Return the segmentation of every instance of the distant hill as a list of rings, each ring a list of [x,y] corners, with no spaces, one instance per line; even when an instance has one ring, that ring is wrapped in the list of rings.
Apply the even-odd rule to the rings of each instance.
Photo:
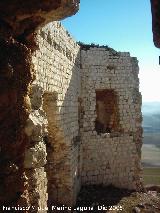
[[[160,134],[160,102],[146,102],[148,103],[143,103],[142,106],[143,122],[142,126],[143,124],[144,132],[146,132],[152,133],[159,132]]]
[[[145,144],[155,144],[155,145],[160,147],[160,102],[146,102],[142,104],[143,124],[142,122],[144,133],[144,140],[143,138]]]

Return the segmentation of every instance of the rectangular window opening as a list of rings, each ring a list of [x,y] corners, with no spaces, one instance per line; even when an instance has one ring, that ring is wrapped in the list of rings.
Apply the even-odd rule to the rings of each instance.
[[[111,89],[106,89],[102,90],[96,90],[96,111],[97,117],[95,123],[95,127],[96,131],[98,134],[103,133],[109,133],[118,131],[119,121],[118,110],[117,95],[115,91]]]

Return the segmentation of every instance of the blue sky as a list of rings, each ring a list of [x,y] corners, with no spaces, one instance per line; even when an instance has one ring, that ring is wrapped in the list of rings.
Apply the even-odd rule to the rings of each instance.
[[[153,41],[152,34],[150,0],[81,0],[79,12],[76,15],[66,19],[62,22],[65,27],[70,33],[77,41],[81,41],[85,43],[94,43],[102,45],[107,45],[113,48],[118,51],[123,51],[130,52],[132,56],[137,57],[139,61],[140,71],[139,78],[140,76],[140,90],[142,93],[143,101],[160,101],[160,68],[159,61],[160,49],[158,49],[154,46]]]

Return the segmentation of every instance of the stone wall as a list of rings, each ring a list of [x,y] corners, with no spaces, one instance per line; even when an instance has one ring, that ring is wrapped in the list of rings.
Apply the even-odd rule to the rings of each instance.
[[[42,97],[43,93],[43,89],[40,86],[36,85],[32,85],[32,88],[30,93],[31,109],[28,120],[27,121],[25,129],[25,132],[28,137],[28,143],[26,147],[25,154],[24,164],[25,172],[28,182],[28,193],[29,201],[31,208],[30,207],[30,212],[46,212],[45,209],[47,206],[48,195],[47,190],[47,175],[44,167],[47,161],[46,157],[47,157],[46,147],[45,142],[45,137],[48,133],[47,130],[47,126],[48,122],[45,114],[42,108],[43,101]],[[43,209],[45,211],[40,211],[39,209]]]
[[[33,86],[38,85],[44,92],[42,106],[48,121],[48,134],[45,138],[47,154],[47,159],[46,170],[48,182],[48,205],[55,203],[61,203],[71,205],[75,202],[76,196],[80,187],[80,172],[78,172],[78,168],[80,168],[80,137],[78,111],[78,98],[80,95],[80,53],[79,55],[80,48],[78,44],[72,39],[67,31],[63,28],[59,22],[54,22],[47,25],[38,32],[37,39],[39,50],[35,52],[33,57],[36,73],[36,79],[33,84]]]
[[[30,95],[32,110],[26,128],[26,133],[30,139],[30,143],[25,152],[25,167],[30,187],[29,195],[32,205],[39,206],[43,208],[48,205],[48,207],[54,204],[65,204],[71,206],[75,204],[81,185],[92,184],[102,184],[107,185],[112,184],[120,188],[137,189],[140,187],[140,178],[141,164],[140,166],[142,132],[141,127],[141,96],[139,92],[138,67],[137,59],[130,57],[129,53],[119,53],[108,47],[101,47],[93,45],[87,45],[77,44],[59,22],[54,22],[47,25],[37,32],[36,38],[39,50],[35,51],[32,57],[33,62],[36,73],[36,79],[33,83]],[[36,190],[36,194],[31,193]]]
[[[82,103],[83,109],[82,114],[83,114],[81,131],[83,151],[82,183],[83,184],[103,184],[105,185],[112,184],[118,187],[132,189],[136,189],[140,184],[140,161],[141,137],[141,122],[142,118],[141,111],[141,96],[139,92],[138,67],[137,59],[130,57],[129,53],[119,53],[107,47],[101,47],[82,45],[81,55],[82,73]],[[117,126],[118,127],[104,130],[100,133],[96,131],[96,121],[97,117],[96,104],[96,91],[104,91],[104,95],[106,89],[109,91],[114,91],[117,97],[117,103],[115,102],[117,110],[115,116],[117,120]],[[108,105],[105,110],[109,110],[109,103],[112,99],[104,96],[104,101],[108,101]],[[104,112],[102,116],[106,116]]]

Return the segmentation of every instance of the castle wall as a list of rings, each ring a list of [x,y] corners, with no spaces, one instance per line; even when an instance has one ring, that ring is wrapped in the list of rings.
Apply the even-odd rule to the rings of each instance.
[[[32,109],[26,130],[31,142],[25,153],[25,166],[29,181],[31,188],[30,193],[31,203],[44,207],[57,203],[65,204],[70,206],[75,204],[81,185],[92,184],[102,184],[107,185],[112,184],[118,187],[132,189],[138,189],[140,186],[140,175],[141,167],[140,165],[142,132],[141,127],[141,96],[139,92],[138,65],[136,58],[130,57],[129,53],[119,53],[107,47],[99,47],[88,45],[79,45],[72,39],[67,31],[63,28],[59,22],[54,22],[47,25],[39,31],[36,38],[39,49],[34,53],[32,57],[36,72],[36,79],[32,85],[32,91],[30,95]],[[32,192],[36,187],[38,195],[33,196]],[[32,132],[30,129],[32,125]]]
[[[42,90],[43,95],[40,95],[42,100],[40,109],[43,111],[43,116],[41,116],[41,121],[48,120],[46,126],[48,133],[43,133],[43,143],[46,147],[46,158],[47,162],[45,166],[45,175],[42,171],[41,177],[46,175],[46,180],[44,179],[44,187],[47,179],[48,206],[50,206],[54,203],[62,203],[68,205],[73,205],[76,200],[76,196],[80,187],[80,143],[78,103],[78,98],[80,94],[80,53],[79,55],[80,48],[70,36],[67,31],[63,28],[59,22],[54,22],[47,25],[38,32],[37,37],[37,42],[39,49],[33,54],[33,61],[36,72],[36,80],[33,82],[32,89],[37,87],[35,95],[31,94],[31,98],[35,103],[38,102],[38,91]],[[39,189],[45,194],[46,189]],[[42,163],[42,170],[44,166]],[[35,143],[33,148],[35,147]]]
[[[119,53],[107,47],[91,47],[82,45],[81,57],[82,71],[82,104],[83,108],[82,115],[82,126],[81,130],[83,153],[82,180],[82,184],[102,184],[107,185],[112,184],[118,187],[124,188],[135,189],[139,186],[140,174],[140,160],[141,138],[141,96],[139,92],[138,65],[136,58],[130,57],[129,53]],[[99,116],[100,121],[99,128],[104,128],[105,117],[105,113],[104,111],[101,117],[97,113],[97,108],[99,103],[96,103],[96,91],[98,94],[98,90],[105,93],[105,91],[111,91],[115,93],[117,97],[117,102],[111,107],[117,109],[115,115],[113,113],[111,120],[116,120],[111,122],[110,129],[96,130],[96,122],[97,116]],[[103,103],[108,100],[108,102],[105,111],[109,110],[111,116],[111,111],[109,108],[109,101],[113,100],[113,97],[108,97],[106,96]],[[104,107],[100,105],[98,110],[103,110]],[[116,128],[114,128],[114,123],[116,123]]]

